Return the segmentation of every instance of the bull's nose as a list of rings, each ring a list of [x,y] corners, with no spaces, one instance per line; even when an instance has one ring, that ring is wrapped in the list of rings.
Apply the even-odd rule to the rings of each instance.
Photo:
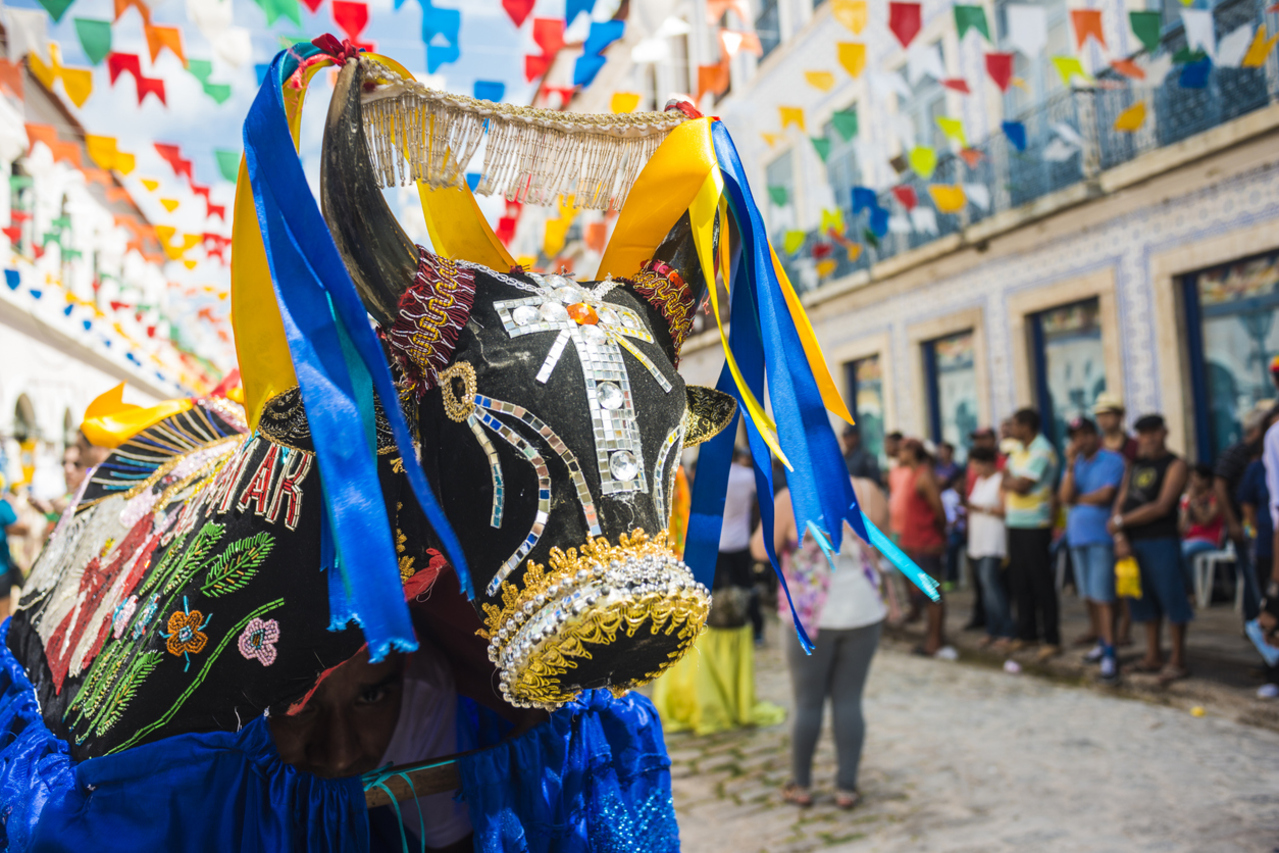
[[[683,656],[706,624],[711,595],[670,548],[666,532],[652,539],[637,529],[612,546],[601,537],[567,553],[552,548],[548,566],[530,563],[523,576],[523,589],[503,583],[503,608],[486,605],[490,659],[498,664],[502,694],[511,704],[553,709],[574,698],[583,689],[606,686],[618,693],[651,681]]]

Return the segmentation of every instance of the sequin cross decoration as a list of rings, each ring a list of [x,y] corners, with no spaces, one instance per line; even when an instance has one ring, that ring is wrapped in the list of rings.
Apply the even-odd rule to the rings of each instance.
[[[557,333],[535,379],[544,385],[552,375],[568,343],[572,341],[581,363],[593,429],[602,495],[648,490],[639,429],[627,368],[622,353],[623,348],[647,369],[666,393],[672,391],[672,383],[642,351],[632,344],[631,339],[653,343],[653,337],[635,310],[603,300],[605,295],[617,284],[610,278],[590,289],[559,275],[532,275],[539,291],[533,296],[496,302],[494,306],[511,338],[543,332]]]

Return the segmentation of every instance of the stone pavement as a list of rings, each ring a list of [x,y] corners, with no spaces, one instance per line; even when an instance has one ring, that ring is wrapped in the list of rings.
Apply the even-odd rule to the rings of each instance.
[[[873,664],[866,699],[868,731],[859,785],[865,800],[850,813],[833,806],[834,755],[828,727],[820,743],[814,770],[816,805],[804,811],[781,801],[779,791],[790,775],[788,724],[701,737],[678,733],[667,737],[683,849],[689,853],[803,853],[807,851],[1035,851],[1279,851],[1279,734],[1212,713],[1197,717],[1180,708],[1139,701],[1031,675],[1011,675],[994,668],[913,657],[906,642],[886,638]],[[768,647],[757,656],[758,697],[790,707],[788,678],[777,644],[780,626],[770,621]]]

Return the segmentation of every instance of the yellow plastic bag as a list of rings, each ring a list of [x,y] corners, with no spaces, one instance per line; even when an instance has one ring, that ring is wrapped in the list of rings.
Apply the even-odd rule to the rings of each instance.
[[[1129,556],[1116,561],[1115,570],[1116,596],[1136,599],[1142,596],[1141,580],[1138,564],[1134,557]]]

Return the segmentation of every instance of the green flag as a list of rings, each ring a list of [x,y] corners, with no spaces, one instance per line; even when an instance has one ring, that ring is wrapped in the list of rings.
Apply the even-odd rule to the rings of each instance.
[[[779,207],[785,206],[789,200],[789,192],[786,186],[768,186],[768,192],[773,204]]]
[[[233,183],[237,181],[241,156],[241,152],[233,150],[215,149],[215,154],[222,177],[226,180]]]
[[[830,152],[831,142],[828,138],[822,137],[810,137],[811,141],[823,163],[826,162]]]
[[[230,84],[205,83],[203,88],[206,94],[215,100],[218,104],[222,104],[231,97],[232,90]]]
[[[853,108],[835,112],[832,116],[832,124],[843,140],[848,141],[859,133],[858,114]]]
[[[72,4],[75,0],[39,0],[40,3],[52,18],[55,22],[59,22],[66,11]]]
[[[863,237],[865,241],[873,247],[877,249],[879,248],[880,244],[878,236],[869,228],[863,228]]]
[[[112,41],[111,26],[110,21],[82,18],[75,18],[74,23],[76,32],[83,50],[93,66],[99,64],[111,50]]]
[[[194,59],[188,59],[187,64],[187,70],[203,84],[207,84],[212,72],[212,64],[210,60]]]
[[[266,15],[268,26],[272,26],[281,15],[289,18],[297,26],[301,27],[301,18],[297,0],[254,0],[261,7]]]
[[[962,40],[968,29],[975,28],[988,42],[992,42],[984,10],[981,6],[969,5],[955,5],[954,14],[958,36]]]
[[[1130,23],[1133,33],[1141,41],[1147,52],[1153,55],[1158,49],[1160,45],[1161,27],[1161,13],[1157,11],[1135,11],[1129,13]]]
[[[1194,63],[1206,58],[1207,54],[1201,49],[1191,50],[1187,47],[1183,47],[1173,55],[1173,62],[1180,65]]]

